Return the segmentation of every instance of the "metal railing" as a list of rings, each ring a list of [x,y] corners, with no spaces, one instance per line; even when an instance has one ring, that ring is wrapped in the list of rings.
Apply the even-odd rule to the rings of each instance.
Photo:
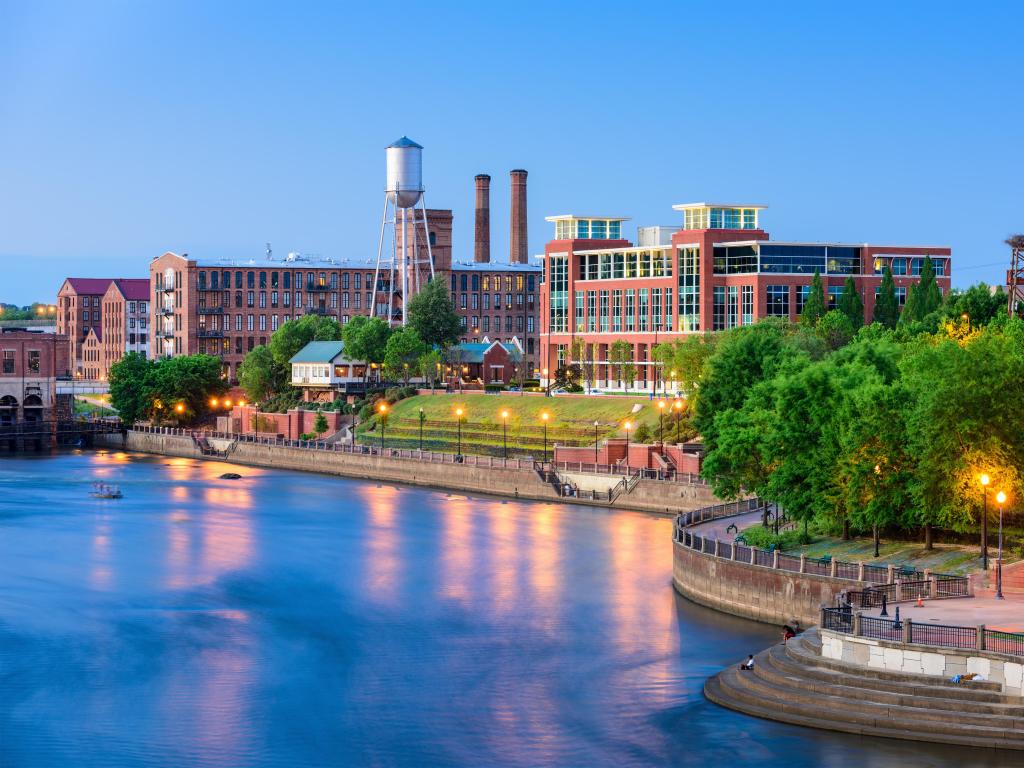
[[[855,636],[906,644],[1000,653],[1013,656],[1024,656],[1024,633],[1017,633],[988,628],[983,625],[974,626],[946,625],[918,622],[908,618],[901,619],[864,616],[847,608],[822,608],[820,623],[822,629]]]

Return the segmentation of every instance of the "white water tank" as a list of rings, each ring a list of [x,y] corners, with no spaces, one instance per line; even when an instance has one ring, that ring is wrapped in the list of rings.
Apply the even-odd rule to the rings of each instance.
[[[386,192],[397,208],[411,208],[418,203],[423,192],[422,181],[422,146],[404,136],[386,148]]]

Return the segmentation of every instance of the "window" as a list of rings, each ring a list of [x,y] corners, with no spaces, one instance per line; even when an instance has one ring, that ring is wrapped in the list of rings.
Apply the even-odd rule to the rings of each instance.
[[[549,331],[553,333],[566,332],[568,323],[568,256],[551,256],[548,258],[550,287],[549,292]],[[494,309],[500,309],[500,294],[494,293]]]
[[[254,314],[247,314],[247,331],[254,331]]]
[[[15,350],[3,350],[3,374],[13,374],[15,371]]]
[[[632,288],[625,291],[626,302],[625,300],[625,330],[629,332],[633,331],[635,326],[635,292]]]
[[[596,291],[586,291],[587,305],[587,331],[592,332],[596,331],[597,325],[597,295]]]
[[[678,274],[679,330],[685,332],[700,331],[700,271],[699,248],[693,247],[677,249]]]
[[[783,285],[769,285],[766,289],[766,315],[789,318],[789,286]]]
[[[600,307],[599,313],[600,321],[600,330],[604,333],[608,332],[609,328],[609,291],[606,289],[600,291],[599,295]]]
[[[832,310],[837,308],[839,299],[843,291],[843,286],[828,286],[828,310]]]
[[[750,285],[743,285],[741,293],[741,321],[743,325],[748,325],[753,323],[753,294],[754,288]]]
[[[28,350],[27,366],[29,373],[39,373],[40,369],[40,352],[37,350]]]
[[[895,293],[898,304],[901,308],[905,305],[907,296],[907,287],[895,287]]]
[[[715,286],[713,292],[712,331],[724,330],[726,326],[725,314],[726,288],[721,286]]]
[[[623,306],[622,301],[623,293],[622,289],[612,290],[612,311],[611,316],[613,332],[622,332],[622,310]]]
[[[266,315],[261,314],[259,317],[259,331],[266,331]]]
[[[946,259],[934,259],[933,262],[934,272],[936,276],[945,276]]]
[[[728,286],[728,328],[735,328],[738,324],[738,290],[736,286]]]
[[[638,289],[639,320],[639,332],[647,332],[649,329],[649,306],[648,297],[649,293],[648,289]]]
[[[246,273],[246,287],[251,289],[255,287],[255,274],[252,270]]]
[[[798,286],[796,293],[796,313],[797,317],[802,315],[807,299],[810,294],[811,287],[808,285],[803,286]]]
[[[907,274],[906,258],[893,258],[891,264],[891,270],[893,275],[903,276]]]
[[[910,274],[914,276],[920,276],[923,264],[923,258],[912,258],[910,261]]]
[[[350,286],[350,274],[346,272],[342,274],[341,279],[341,289],[344,291],[349,290]],[[356,289],[360,288],[357,284]]]
[[[584,297],[585,295],[583,291],[575,291],[575,323],[574,327],[576,332],[581,333],[585,331],[585,308]]]

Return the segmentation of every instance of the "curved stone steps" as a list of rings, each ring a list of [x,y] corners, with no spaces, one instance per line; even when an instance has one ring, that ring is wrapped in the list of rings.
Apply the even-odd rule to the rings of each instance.
[[[894,706],[916,707],[924,704],[931,709],[960,712],[964,711],[964,699],[947,696],[948,690],[936,686],[912,685],[869,678],[859,678],[853,686],[849,677],[839,672],[801,665],[793,660],[780,645],[767,651],[766,663],[760,672],[765,679],[773,679],[778,675],[799,680],[801,687],[806,690],[849,697],[870,695],[872,700]],[[980,699],[970,699],[970,711],[978,714],[1018,718],[1024,718],[1024,705]]]
[[[891,721],[902,717],[931,729],[946,729],[952,717],[956,722],[956,730],[966,725],[1018,734],[1024,741],[1024,720],[1004,713],[975,712],[974,707],[991,705],[971,705],[967,710],[963,702],[952,702],[960,708],[937,707],[935,697],[900,696],[892,693],[859,688],[855,685],[828,685],[819,683],[802,676],[780,674],[773,666],[769,652],[751,674],[742,672],[742,681],[748,689],[767,699],[783,695],[789,702],[830,711],[842,711],[848,717],[855,713],[868,717],[873,723],[880,720]]]
[[[787,654],[799,664],[835,674],[852,674],[863,680],[877,680],[883,690],[909,690],[921,695],[931,695],[936,692],[946,697],[966,700],[1024,704],[1019,697],[1003,695],[1000,684],[992,682],[982,682],[969,685],[958,685],[945,678],[928,675],[897,672],[881,669],[853,665],[843,661],[825,658],[820,655],[820,641],[816,651],[809,650],[807,641],[801,635],[785,646]]]
[[[814,653],[817,632],[793,639],[787,646],[777,645],[755,656],[755,670],[741,672],[734,665],[707,680],[704,695],[720,705],[758,717],[806,726],[866,735],[993,748],[1024,750],[1024,701],[988,690],[975,690],[947,685],[939,678],[842,665],[847,669],[833,669],[834,660],[824,659]]]
[[[735,693],[735,688],[724,680],[728,673],[741,674],[735,670],[726,670],[711,678],[705,683],[704,694],[709,700],[721,706],[755,717],[800,726],[867,736],[944,744],[970,746],[991,749],[1024,750],[1024,742],[990,737],[974,737],[963,734],[950,735],[946,733],[925,731],[919,727],[908,729],[899,725],[892,727],[886,722],[870,724],[824,717],[822,712],[788,706],[781,702],[769,702]]]

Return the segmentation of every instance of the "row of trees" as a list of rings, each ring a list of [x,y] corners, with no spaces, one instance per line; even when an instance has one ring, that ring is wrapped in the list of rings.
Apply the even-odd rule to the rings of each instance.
[[[926,283],[908,302],[920,319],[898,321],[892,329],[877,321],[834,345],[826,313],[798,325],[771,319],[722,334],[702,368],[693,420],[708,450],[702,471],[722,498],[752,492],[781,505],[790,516],[844,530],[923,529],[929,546],[933,525],[964,531],[975,526],[982,504],[980,473],[991,475],[994,485],[1018,499],[1022,490],[1018,468],[1024,458],[1024,414],[1016,405],[1024,391],[1024,321],[1005,318],[1005,300],[980,286],[952,295],[938,306]]]
[[[148,359],[137,353],[131,352],[111,366],[109,380],[111,404],[117,411],[122,421],[128,425],[141,420],[151,420],[156,423],[169,422],[181,423],[208,415],[211,411],[211,399],[221,397],[229,388],[221,373],[221,363],[218,357],[206,355],[190,355],[161,360]]]

